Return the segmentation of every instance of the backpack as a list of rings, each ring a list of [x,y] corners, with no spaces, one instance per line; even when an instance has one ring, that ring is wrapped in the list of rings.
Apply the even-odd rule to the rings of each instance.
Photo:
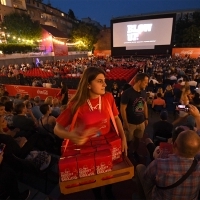
[[[41,171],[46,169],[49,165],[51,161],[51,155],[49,154],[45,151],[41,151],[33,150],[35,151],[30,151],[30,152],[25,159],[28,160],[33,163],[33,164],[37,169],[41,170]]]

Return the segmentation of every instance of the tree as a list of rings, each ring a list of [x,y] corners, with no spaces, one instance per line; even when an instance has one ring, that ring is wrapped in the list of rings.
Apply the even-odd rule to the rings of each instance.
[[[183,35],[183,42],[185,45],[186,46],[198,46],[200,43],[200,27],[198,27],[195,25],[191,25],[190,27],[184,30]]]
[[[86,23],[81,22],[75,26],[74,27],[72,30],[71,34],[71,38],[72,42],[76,43],[77,45],[75,46],[79,49],[77,50],[92,50],[94,49],[94,45],[97,41],[98,39],[98,35],[100,31],[96,26],[90,24],[86,24]]]
[[[175,36],[176,46],[189,46],[187,47],[198,46],[200,43],[200,12],[194,12],[192,16],[190,18],[188,14],[183,17],[185,18],[181,18],[177,21],[176,25],[176,29]]]
[[[76,19],[75,15],[73,11],[74,10],[69,9],[68,14],[70,18],[75,19]]]
[[[17,39],[13,40],[13,36],[14,37],[18,39],[19,37],[20,41],[25,40],[37,40],[41,38],[42,29],[39,23],[40,22],[33,22],[30,17],[29,15],[25,14],[12,13],[4,16],[4,20],[2,24],[2,28],[3,26],[6,30],[6,33],[10,35],[12,37],[7,38],[8,42],[15,43]]]

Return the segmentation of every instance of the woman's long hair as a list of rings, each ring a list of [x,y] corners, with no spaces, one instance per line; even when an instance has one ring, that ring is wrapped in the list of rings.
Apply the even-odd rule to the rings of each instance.
[[[71,99],[68,104],[73,103],[72,110],[72,116],[76,113],[77,109],[86,102],[86,100],[90,97],[89,95],[89,91],[88,86],[91,82],[92,81],[100,74],[104,74],[105,76],[105,72],[100,68],[96,67],[88,67],[84,72],[82,77],[79,82],[77,90],[75,94]]]
[[[61,84],[61,89],[63,89],[65,91],[69,90],[68,89],[66,84],[67,83],[63,81],[61,82],[62,86]]]

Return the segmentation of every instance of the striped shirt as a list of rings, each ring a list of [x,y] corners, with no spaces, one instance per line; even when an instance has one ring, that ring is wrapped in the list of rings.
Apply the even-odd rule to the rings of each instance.
[[[161,187],[165,187],[173,184],[179,180],[188,170],[191,166],[193,161],[193,158],[188,158],[180,157],[174,154],[170,154],[168,158],[164,159],[160,158],[158,158],[151,162],[149,166],[147,168],[144,174],[144,179],[147,183],[160,186]],[[152,199],[155,200],[193,200],[198,199],[198,195],[200,188],[200,161],[197,165],[196,170],[182,183],[178,186],[174,188],[165,190],[157,188],[156,186],[153,187],[152,194]]]

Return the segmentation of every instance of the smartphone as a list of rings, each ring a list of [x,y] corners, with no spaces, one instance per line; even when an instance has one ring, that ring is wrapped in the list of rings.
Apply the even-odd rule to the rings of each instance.
[[[1,143],[0,146],[0,155],[4,150],[6,145],[3,143]]]
[[[187,106],[183,105],[178,105],[178,110],[186,112],[190,111],[189,110],[189,108]]]

